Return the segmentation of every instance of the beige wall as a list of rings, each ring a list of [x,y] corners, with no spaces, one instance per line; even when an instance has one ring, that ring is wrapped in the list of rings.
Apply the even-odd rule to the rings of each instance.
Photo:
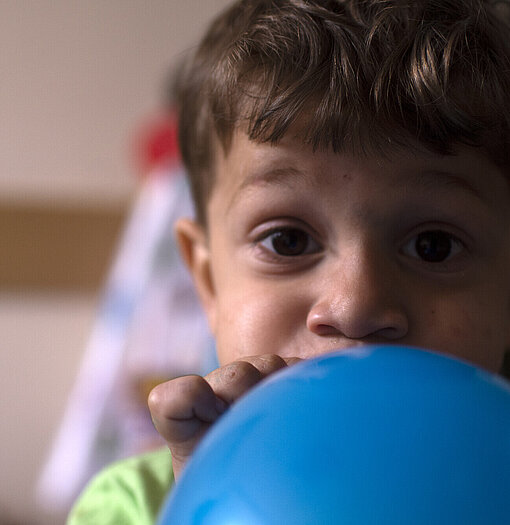
[[[184,49],[193,44],[211,15],[228,2],[221,0],[0,0],[0,69],[2,76],[0,87],[0,198],[69,199],[81,201],[92,199],[123,199],[133,190],[133,179],[129,159],[129,136],[147,115],[158,106],[162,87],[168,68]]]
[[[0,293],[0,329],[2,336],[0,356],[0,415],[2,422],[0,426],[0,462],[2,474],[0,478],[0,525],[7,514],[15,518],[20,525],[64,523],[61,514],[39,509],[35,497],[35,484],[48,451],[75,377],[82,352],[92,326],[96,301],[93,295],[66,293],[25,293],[15,294]]]
[[[40,207],[124,208],[136,190],[136,178],[130,156],[130,139],[142,122],[159,109],[161,90],[169,68],[184,49],[192,45],[210,17],[226,4],[227,0],[0,0],[0,206],[35,204]],[[17,289],[0,289],[0,465],[0,524],[6,509],[22,524],[61,523],[63,518],[43,515],[34,502],[33,494],[34,484],[63,411],[94,317],[98,291],[85,292],[47,288],[37,291],[26,287]],[[9,257],[9,248],[5,239],[0,239],[0,252]]]

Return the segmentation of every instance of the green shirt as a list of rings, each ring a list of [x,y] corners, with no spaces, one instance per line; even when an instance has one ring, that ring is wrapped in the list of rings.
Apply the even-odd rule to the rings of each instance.
[[[77,501],[68,518],[67,525],[154,525],[160,509],[170,489],[174,485],[174,480],[170,453],[168,449],[164,448],[155,451],[123,460],[113,464],[102,471],[91,481]]]

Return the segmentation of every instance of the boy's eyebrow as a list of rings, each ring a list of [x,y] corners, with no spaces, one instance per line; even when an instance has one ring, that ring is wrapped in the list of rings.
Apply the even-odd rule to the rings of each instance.
[[[416,187],[420,187],[426,191],[436,191],[452,189],[459,189],[470,194],[479,200],[485,202],[482,192],[466,178],[457,173],[436,169],[431,169],[417,172],[412,171],[406,175],[411,185]],[[293,167],[278,167],[259,171],[248,175],[235,190],[228,208],[233,204],[239,194],[249,187],[269,184],[284,185],[288,185],[290,180],[306,180],[315,185],[319,186],[320,182],[311,174]]]
[[[277,167],[251,173],[245,178],[235,190],[228,208],[234,203],[239,194],[247,188],[255,186],[271,184],[286,184],[289,179],[307,179],[313,183],[317,184],[316,180],[313,176],[293,167]]]
[[[438,170],[427,170],[422,172],[414,173],[411,175],[417,185],[421,186],[427,190],[434,190],[444,188],[456,188],[470,193],[478,199],[483,200],[481,193],[469,180],[457,174],[448,171]]]
[[[308,178],[314,181],[313,177],[309,176],[304,172],[294,167],[283,167],[281,168],[274,168],[251,174],[244,179],[238,189],[240,191],[249,186],[258,185],[262,185],[270,183],[283,184],[287,179],[296,177],[303,178]]]
[[[471,193],[480,199],[480,193],[473,184],[461,176],[452,172],[441,170],[427,170],[423,171],[410,173],[409,177],[414,179],[414,183],[427,189],[432,189],[435,187],[458,187]],[[264,171],[251,174],[245,178],[237,189],[236,193],[243,190],[247,187],[255,185],[274,184],[281,184],[286,182],[290,178],[308,179],[313,182],[317,183],[316,179],[305,172],[293,167],[285,167],[281,168],[274,168]]]

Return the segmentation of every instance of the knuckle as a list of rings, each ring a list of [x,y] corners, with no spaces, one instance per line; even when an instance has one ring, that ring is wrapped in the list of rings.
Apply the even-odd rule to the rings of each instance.
[[[195,375],[191,375],[189,376],[184,376],[175,380],[178,391],[177,395],[194,399],[199,397],[204,394],[204,391],[207,385],[205,381],[201,376]]]
[[[279,356],[275,354],[268,354],[261,356],[262,360],[268,369],[276,369],[281,368],[285,366],[285,363],[284,359]]]
[[[160,384],[153,388],[149,394],[147,401],[151,413],[165,416],[170,409],[174,406],[176,402],[181,402],[186,399],[191,401],[203,395],[205,381],[199,376],[184,376]]]
[[[246,382],[246,381],[250,382],[253,380],[258,380],[260,376],[259,370],[252,364],[250,362],[241,360],[242,361],[237,361],[227,366],[225,371],[226,379],[232,382],[236,382],[241,381]]]
[[[164,384],[159,384],[152,389],[149,394],[147,400],[148,405],[151,412],[157,411],[161,404],[163,395],[162,396],[162,391],[164,388]]]

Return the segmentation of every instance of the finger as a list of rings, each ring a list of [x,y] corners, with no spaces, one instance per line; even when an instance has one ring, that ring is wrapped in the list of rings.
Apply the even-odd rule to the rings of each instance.
[[[224,410],[224,403],[217,398],[209,383],[199,376],[185,376],[159,385],[152,390],[148,399],[149,407],[154,424],[159,433],[169,442],[180,442],[189,439],[203,427],[215,421]]]
[[[286,362],[287,366],[292,366],[302,361],[303,361],[303,359],[298,357],[291,357],[287,358],[284,358],[285,362]]]
[[[287,366],[286,360],[280,356],[273,354],[262,354],[264,355],[251,356],[245,357],[237,361],[244,361],[249,363],[259,370],[262,376],[266,376],[271,374],[278,370]]]
[[[222,398],[226,402],[230,404],[240,397],[264,378],[278,370],[287,366],[286,360],[279,356],[274,354],[266,354],[268,355],[248,356],[220,368],[212,372],[205,377],[218,397]]]
[[[264,376],[257,368],[247,361],[237,361],[221,367],[209,374],[205,378],[217,396],[224,400],[229,405],[231,404],[261,380]]]
[[[271,374],[280,369],[298,363],[303,359],[296,357],[282,357],[276,354],[261,354],[263,355],[248,356],[238,360],[236,362],[244,361],[249,363],[259,370],[264,377]]]

